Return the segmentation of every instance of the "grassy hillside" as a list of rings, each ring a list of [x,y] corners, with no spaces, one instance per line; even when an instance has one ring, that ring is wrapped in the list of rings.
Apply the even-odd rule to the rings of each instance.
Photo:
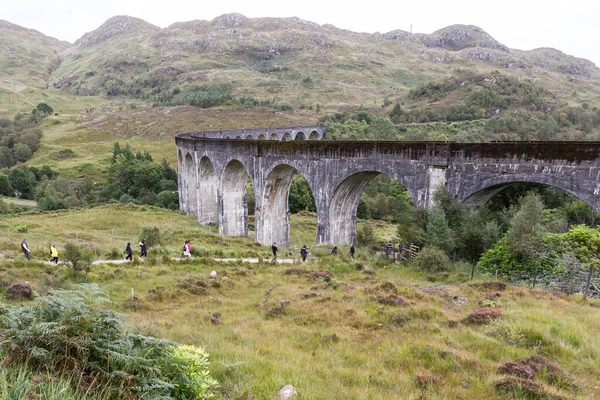
[[[0,55],[0,117],[11,117],[18,112],[29,112],[39,103],[52,103],[56,112],[65,113],[81,112],[84,108],[99,104],[102,100],[91,98],[79,98],[53,88],[49,86],[52,73],[58,68],[61,62],[60,52],[68,48],[70,44],[44,35],[37,31],[18,26],[7,21],[0,20],[0,41],[3,49]]]
[[[175,145],[171,135],[168,140],[147,140],[135,137],[126,138],[104,131],[87,127],[81,123],[80,117],[74,116],[52,116],[44,120],[39,126],[44,132],[39,150],[35,154],[27,163],[32,166],[38,166],[47,165],[56,170],[67,178],[90,177],[96,180],[105,180],[104,174],[110,163],[114,142],[128,143],[134,151],[143,150],[147,151],[157,160],[167,159],[172,165],[177,165]],[[65,150],[71,150],[67,153],[60,153]]]
[[[185,131],[313,124],[324,115],[357,110],[389,115],[397,104],[402,106],[403,118],[392,118],[408,139],[488,140],[541,139],[593,139],[599,135],[600,70],[590,62],[549,48],[526,51],[507,48],[476,26],[452,25],[428,35],[396,31],[380,34],[357,33],[294,18],[247,18],[238,14],[227,14],[210,21],[178,22],[162,30],[138,18],[123,16],[113,17],[71,45],[46,37],[40,33],[5,22],[0,33],[12,51],[0,54],[0,65],[6,65],[0,80],[0,116],[11,117],[17,112],[28,112],[39,102],[49,103],[58,114],[78,114],[88,126],[126,137],[158,138]],[[417,95],[426,88],[447,86],[450,81],[455,86],[442,96]],[[534,88],[538,99],[510,91],[518,87]],[[13,68],[16,55],[28,68]],[[585,119],[569,108],[586,110]],[[504,117],[511,120],[493,124],[487,122]],[[422,127],[432,123],[444,126]],[[496,80],[509,86],[495,85]],[[513,129],[514,124],[527,126]],[[188,105],[211,109],[206,111]],[[33,75],[42,77],[34,82]]]
[[[95,266],[89,278],[110,294],[136,331],[205,347],[211,355],[212,373],[221,383],[218,399],[273,398],[283,385],[292,384],[304,398],[391,399],[449,398],[526,399],[595,398],[600,353],[597,326],[599,314],[597,301],[584,302],[580,299],[521,287],[509,287],[480,280],[469,282],[464,266],[457,265],[448,276],[427,274],[414,270],[410,264],[390,264],[359,247],[357,261],[349,261],[342,250],[339,257],[327,256],[324,249],[311,248],[311,263],[294,265],[219,263],[203,257],[181,262],[162,260],[161,254],[177,254],[178,243],[191,236],[196,254],[240,257],[251,254],[267,255],[269,250],[246,239],[219,238],[212,227],[197,227],[190,217],[134,206],[113,205],[90,210],[4,218],[0,223],[1,233],[11,226],[26,225],[34,256],[42,257],[44,236],[60,245],[77,231],[81,242],[93,247],[100,236],[101,248],[109,250],[113,228],[117,242],[136,239],[141,225],[159,225],[163,234],[163,247],[151,249],[147,262]],[[42,293],[52,288],[67,286],[73,279],[67,267],[20,261],[2,262],[1,285],[26,280]],[[292,244],[303,243],[303,237],[314,234],[314,217],[292,217]],[[480,325],[467,322],[467,315],[482,306],[487,310],[501,310],[502,316],[494,322]],[[17,256],[20,237],[9,243],[6,237],[0,241],[5,256]],[[523,378],[508,376],[510,371],[522,374]],[[133,287],[137,300],[129,299]],[[218,277],[208,277],[214,269]]]
[[[52,85],[73,94],[120,96],[142,99],[159,104],[183,104],[197,90],[208,85],[226,85],[234,98],[249,97],[291,104],[295,108],[315,106],[318,102],[326,110],[342,110],[347,107],[380,107],[386,99],[401,101],[410,89],[422,84],[458,75],[465,72],[484,73],[500,68],[509,76],[533,80],[562,97],[574,91],[591,91],[599,94],[600,71],[590,62],[550,49],[527,51],[512,50],[496,41],[481,29],[473,26],[455,25],[427,35],[396,31],[383,34],[356,33],[326,25],[322,26],[295,18],[278,19],[266,18],[250,19],[238,14],[227,14],[210,21],[193,21],[176,23],[162,30],[137,18],[121,16],[111,18],[96,30],[87,34],[61,53],[63,61],[53,77]]]

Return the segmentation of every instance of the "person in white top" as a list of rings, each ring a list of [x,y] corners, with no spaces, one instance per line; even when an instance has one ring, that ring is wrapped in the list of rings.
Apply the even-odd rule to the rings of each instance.
[[[23,239],[22,244],[21,242],[21,247],[23,252],[25,256],[29,261],[30,257],[30,251],[27,245],[26,239]]]
[[[191,256],[191,244],[189,240],[187,240],[184,245],[183,248],[184,252],[184,256],[190,258]]]

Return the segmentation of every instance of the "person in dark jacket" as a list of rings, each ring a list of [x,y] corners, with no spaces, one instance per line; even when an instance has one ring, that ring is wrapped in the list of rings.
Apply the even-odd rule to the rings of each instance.
[[[301,250],[300,252],[302,260],[302,262],[306,262],[307,254],[307,249],[305,245],[304,245]]]
[[[125,248],[125,253],[126,255],[125,260],[132,260],[132,251],[131,247],[130,242],[127,242],[126,249]]]
[[[148,256],[147,255],[147,250],[146,245],[144,240],[143,240],[139,243],[140,249],[140,257]]]
[[[272,246],[273,260],[274,261],[276,260],[278,247],[277,246],[275,242],[274,242]]]
[[[349,253],[351,258],[354,259],[355,249],[354,245],[352,244],[350,248],[350,252]]]
[[[331,255],[337,255],[337,250],[338,252],[337,246],[334,246],[334,247],[331,252]]]

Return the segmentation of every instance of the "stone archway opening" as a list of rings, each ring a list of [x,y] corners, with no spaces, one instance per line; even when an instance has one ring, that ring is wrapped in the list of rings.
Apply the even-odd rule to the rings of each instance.
[[[291,242],[290,236],[291,232],[290,214],[299,212],[304,210],[314,212],[315,208],[314,199],[308,182],[294,167],[284,164],[273,168],[266,178],[262,195],[262,203],[260,213],[257,217],[261,219],[261,230],[257,232],[257,242],[267,245],[275,243],[279,246],[288,247]],[[294,239],[300,242],[305,232],[304,228]],[[316,234],[316,218],[314,222],[315,236]]]
[[[257,138],[257,140],[266,140],[266,136],[264,134],[260,134]]]
[[[199,179],[198,186],[198,221],[201,225],[219,222],[218,221],[218,200],[217,196],[218,178],[212,163],[208,157],[204,156],[201,159],[198,165],[198,175]]]
[[[541,197],[546,209],[563,209],[567,218],[567,224],[584,224],[594,227],[600,224],[600,215],[594,210],[592,206],[580,198],[559,187],[535,182],[516,181],[507,183],[490,186],[472,194],[462,201],[475,208],[486,208],[493,212],[502,212],[513,206],[518,206],[520,199],[524,197],[527,193],[532,191],[537,193]]]
[[[319,133],[317,131],[313,130],[314,131],[311,131],[308,137],[309,140],[318,140],[319,138]]]
[[[357,223],[359,219],[367,219],[371,218],[397,222],[402,219],[402,213],[411,212],[415,205],[406,188],[393,178],[385,174],[375,171],[367,171],[354,174],[346,178],[336,189],[331,201],[329,212],[330,242],[338,244],[356,244],[356,237]],[[395,234],[390,231],[391,236]]]
[[[225,236],[248,236],[249,224],[248,218],[249,212],[249,196],[252,192],[248,186],[249,176],[246,168],[239,160],[232,160],[225,167],[221,181],[221,197],[219,200],[221,210],[219,214],[219,233]],[[250,202],[253,203],[253,198]]]
[[[198,198],[197,193],[197,178],[192,155],[189,153],[185,156],[185,160],[184,164],[186,181],[184,182],[185,186],[186,209],[185,210],[187,215],[196,215],[198,207],[197,202]]]
[[[290,132],[285,132],[281,139],[281,141],[290,141],[292,140],[292,136]]]
[[[269,140],[279,140],[279,138],[277,134],[276,133],[272,133],[269,137]]]
[[[294,140],[298,141],[307,140],[307,138],[304,132],[300,131],[301,132],[297,132],[296,137],[295,135]]]

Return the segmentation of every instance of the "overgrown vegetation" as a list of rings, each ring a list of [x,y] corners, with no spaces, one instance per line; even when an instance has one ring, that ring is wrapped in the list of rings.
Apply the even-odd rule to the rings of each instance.
[[[584,103],[580,106],[574,106],[565,102],[559,102],[551,93],[529,81],[512,78],[495,71],[490,74],[461,76],[438,82],[427,83],[411,90],[403,104],[395,103],[386,116],[363,110],[353,113],[338,113],[321,118],[319,123],[329,126],[328,137],[335,139],[372,140],[446,140],[466,142],[501,140],[597,140],[600,127],[600,109]]]
[[[58,173],[47,166],[39,168],[22,165],[10,169],[7,175],[0,173],[0,194],[19,197],[26,199],[35,199],[39,208],[48,211],[78,207],[83,205],[94,206],[111,201],[129,202],[150,205],[154,205],[169,209],[178,209],[177,180],[177,173],[164,159],[161,164],[155,163],[148,152],[134,154],[127,144],[123,149],[117,141],[114,146],[113,155],[110,166],[107,172],[108,177],[107,182],[95,182],[89,177],[70,179],[63,178]]]
[[[217,384],[208,371],[208,357],[204,350],[188,346],[179,346],[175,343],[128,332],[123,322],[123,316],[115,311],[92,306],[96,304],[109,302],[107,296],[95,285],[81,285],[75,290],[54,290],[47,296],[39,297],[34,305],[4,306],[4,311],[0,318],[0,344],[7,364],[25,364],[34,372],[54,371],[64,379],[70,379],[82,392],[102,394],[106,398],[122,399],[139,398],[206,399],[212,397]]]
[[[42,134],[41,130],[36,128],[37,124],[42,120],[53,113],[53,109],[45,103],[41,103],[28,114],[23,114],[19,113],[15,115],[12,121],[8,119],[0,119],[0,169],[13,167],[16,163],[21,163],[28,160],[38,148]]]

